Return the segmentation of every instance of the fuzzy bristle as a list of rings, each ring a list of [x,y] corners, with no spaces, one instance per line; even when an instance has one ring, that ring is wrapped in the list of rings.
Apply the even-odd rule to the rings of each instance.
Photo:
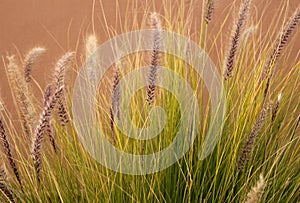
[[[58,113],[61,125],[61,126],[65,126],[68,122],[69,124],[69,118],[65,105],[64,96],[62,96],[62,97],[58,102],[57,113]]]
[[[113,82],[112,95],[112,108],[114,113],[119,120],[120,117],[120,113],[119,109],[120,101],[121,94],[119,85],[121,76],[120,73],[120,63],[119,61],[116,65],[115,69]]]
[[[119,61],[118,61],[115,66],[112,89],[112,102],[110,112],[110,125],[113,136],[113,139],[116,140],[114,125],[115,119],[120,119],[120,103],[121,93],[119,85],[121,76],[120,73],[120,66],[121,62]]]
[[[250,133],[241,151],[240,156],[237,163],[238,169],[238,170],[242,170],[245,166],[249,158],[250,154],[251,153],[257,137],[264,124],[270,110],[270,105],[266,105],[260,113],[258,117],[258,118],[254,124]]]
[[[162,28],[162,25],[160,20],[159,17],[158,13],[154,12],[153,11],[150,15],[150,19],[152,28],[159,30],[163,29]]]
[[[20,105],[19,106],[20,110],[20,114],[23,128],[27,136],[31,141],[31,134],[33,122],[35,115],[34,109],[30,98],[31,96],[28,90],[28,88],[25,80],[20,74],[18,65],[16,61],[15,56],[7,56],[8,62],[7,68],[8,76],[9,79],[11,84],[11,87],[16,97],[17,101]]]
[[[53,90],[52,85],[51,86],[50,84],[46,86],[44,94],[44,106],[48,105],[47,104],[47,101],[49,101],[49,99],[52,95],[52,88]]]
[[[300,20],[300,6],[299,6],[285,26],[283,30],[279,35],[279,36],[276,41],[271,55],[264,68],[262,76],[262,80],[267,80],[267,82],[264,91],[264,99],[268,95],[271,81],[274,72],[274,68],[273,67],[280,56],[283,49],[286,45],[288,41],[288,40],[297,26]]]
[[[54,130],[51,119],[49,119],[47,125],[46,123],[45,131],[48,136],[52,146],[55,152],[56,152],[56,145],[54,137]],[[47,104],[47,103],[52,95],[52,87],[51,85],[47,85],[46,90],[45,88],[44,99],[44,106],[48,105]]]
[[[294,14],[287,23],[284,28],[282,32],[281,32],[276,40],[275,45],[273,49],[272,54],[269,59],[264,69],[263,75],[263,79],[266,79],[268,76],[270,72],[271,67],[273,66],[281,54],[281,53],[283,49],[287,43],[289,38],[292,34],[293,32],[300,20],[300,7],[298,7]]]
[[[149,105],[152,105],[153,103],[156,87],[157,69],[158,69],[159,61],[159,54],[161,35],[160,37],[161,23],[159,19],[157,13],[152,13],[150,17],[152,23],[152,27],[156,30],[154,30],[153,41],[153,48],[151,58],[150,68],[150,72],[148,77],[148,81],[147,96],[147,101]]]
[[[227,56],[225,60],[225,64],[224,79],[225,81],[232,77],[233,73],[232,74],[234,67],[236,55],[238,48],[241,36],[248,17],[249,9],[250,11],[251,0],[245,0],[242,4],[240,8],[239,15],[239,17],[233,29],[233,33],[229,50],[227,54]]]
[[[54,88],[58,88],[62,86],[64,86],[65,80],[65,75],[66,71],[71,65],[72,60],[74,57],[74,52],[69,52],[64,55],[58,61],[55,68],[55,77]],[[58,102],[57,109],[58,109],[58,113],[60,118],[61,124],[63,126],[68,123],[69,119],[68,120],[68,116],[64,102],[65,100],[64,95],[63,95]]]
[[[4,165],[3,167],[2,165],[0,168],[0,189],[6,197],[11,203],[14,203],[15,201],[14,195],[10,188],[10,187],[7,180],[7,175],[5,169]]]
[[[89,35],[86,40],[85,48],[86,54],[85,52],[85,57],[86,59],[90,57],[97,49],[98,45],[97,37],[94,35]]]
[[[247,197],[245,201],[245,203],[259,203],[261,198],[264,191],[264,189],[266,186],[266,182],[262,174],[261,174],[259,178],[259,180],[255,186],[251,188],[251,189],[247,195]]]
[[[97,55],[93,55],[96,52],[98,45],[97,37],[95,35],[91,35],[86,39],[85,50],[85,57],[87,68],[88,77],[91,82],[91,84],[96,84],[97,80],[96,82],[98,61],[98,57]],[[92,57],[91,57],[92,55],[94,56]]]
[[[11,151],[11,146],[9,142],[7,137],[5,127],[4,129],[4,124],[0,118],[0,137],[4,153],[5,154],[14,173],[20,185],[22,186],[21,179],[19,174],[19,170],[18,169]]]
[[[205,19],[206,24],[207,24],[211,21],[214,8],[214,0],[207,0],[206,4]]]
[[[44,134],[50,121],[52,116],[52,112],[61,96],[63,93],[63,86],[57,89],[53,96],[50,97],[46,103],[40,117],[39,123],[36,128],[34,135],[34,139],[32,149],[32,155],[35,169],[36,169],[38,180],[40,180],[39,178],[41,167],[41,152],[42,142],[44,138]]]
[[[64,86],[65,74],[65,73],[68,67],[69,68],[74,57],[74,52],[68,52],[59,59],[56,64],[55,69],[55,79],[56,79],[55,83],[55,87],[59,87]]]
[[[27,83],[30,82],[31,78],[30,73],[31,75],[32,66],[37,59],[44,53],[45,53],[46,49],[41,47],[35,47],[29,51],[25,57],[24,62],[24,72],[25,80]]]

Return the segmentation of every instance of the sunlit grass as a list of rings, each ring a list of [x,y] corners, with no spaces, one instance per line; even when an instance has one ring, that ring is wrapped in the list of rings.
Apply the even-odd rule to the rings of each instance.
[[[199,160],[199,153],[205,139],[212,117],[207,88],[202,80],[191,67],[182,60],[170,55],[160,53],[160,65],[169,68],[189,82],[196,95],[200,107],[198,129],[195,141],[186,154],[173,165],[161,171],[146,175],[129,175],[118,173],[106,168],[93,159],[80,142],[72,118],[72,85],[65,93],[67,107],[71,122],[62,127],[57,112],[53,113],[54,138],[58,148],[55,154],[47,135],[42,140],[41,172],[37,175],[32,158],[32,143],[40,109],[44,107],[43,98],[35,98],[32,94],[27,95],[34,107],[34,125],[29,130],[31,138],[27,136],[23,124],[29,122],[28,118],[23,116],[24,112],[19,90],[23,90],[22,82],[15,84],[15,79],[22,80],[18,78],[9,78],[14,106],[18,113],[18,118],[22,122],[16,122],[5,104],[0,114],[21,179],[21,186],[17,181],[11,168],[4,149],[2,155],[2,162],[7,167],[8,181],[1,181],[12,193],[16,202],[243,202],[248,197],[259,196],[257,202],[299,202],[300,175],[299,171],[300,161],[299,145],[300,95],[300,61],[288,61],[289,49],[283,49],[278,62],[273,65],[276,70],[272,78],[268,96],[264,98],[266,83],[261,77],[275,44],[270,37],[262,36],[259,29],[261,18],[257,22],[250,18],[242,31],[235,56],[232,77],[223,82],[227,100],[223,131],[213,152],[203,160]],[[178,102],[172,93],[162,88],[156,89],[153,105],[162,107],[166,112],[166,124],[162,132],[156,137],[148,141],[138,141],[128,137],[114,126],[115,140],[113,138],[110,109],[112,101],[111,95],[113,83],[113,72],[116,70],[112,66],[99,85],[99,91],[96,99],[98,124],[110,142],[123,151],[136,154],[149,154],[162,150],[172,142],[178,130],[182,113]],[[228,21],[234,22],[228,14],[215,39],[211,39],[209,27],[219,16],[214,12],[211,20],[207,25],[204,14],[193,9],[193,3],[187,5],[183,0],[175,11],[173,1],[164,1],[163,11],[159,18],[164,29],[178,33],[188,38],[196,35],[198,39],[197,44],[210,55],[215,49],[220,60],[215,62],[219,67],[220,75],[224,76],[226,49],[230,44],[230,40],[220,47],[216,42],[224,28],[224,24]],[[140,127],[152,127],[148,115],[150,108],[146,100],[147,94],[146,88],[138,91],[130,100],[129,112],[134,125]],[[266,105],[270,105],[270,110],[262,124],[249,155],[249,159],[242,170],[238,170],[238,161],[246,141],[261,113]],[[149,18],[152,8],[148,5],[138,13],[132,13],[128,4],[128,16],[121,27],[121,31],[125,32],[150,27]],[[120,59],[119,65],[121,79],[131,71],[150,64],[151,60],[151,52],[147,53],[139,53]],[[72,64],[74,75],[93,52],[90,48],[85,54],[83,61],[76,59]],[[201,28],[192,33],[195,17],[199,13]],[[280,92],[282,96],[276,114],[272,121],[272,113]],[[103,22],[107,36],[115,36],[115,32]],[[5,201],[9,201],[1,185],[1,198]],[[249,35],[243,35],[252,25],[256,25]],[[260,193],[249,193],[252,187],[257,187]],[[9,74],[8,61],[3,57],[3,62]],[[285,7],[278,13],[279,17],[285,16]],[[267,35],[278,36],[270,28]],[[292,41],[297,30],[295,30],[288,42]],[[81,55],[81,50],[76,50],[77,55]],[[278,24],[275,19],[272,25]],[[16,64],[17,69],[22,65]],[[180,88],[177,83],[174,87]],[[26,83],[26,87],[31,87]]]

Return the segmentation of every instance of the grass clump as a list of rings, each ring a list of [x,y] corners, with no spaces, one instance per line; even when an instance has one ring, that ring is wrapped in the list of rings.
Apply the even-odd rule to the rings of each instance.
[[[37,58],[46,50],[42,48],[33,48],[20,64],[15,55],[3,59],[13,96],[13,100],[22,128],[15,121],[0,97],[0,130],[3,164],[9,166],[7,171],[0,167],[0,201],[21,202],[295,202],[299,201],[300,176],[299,172],[300,156],[299,150],[300,94],[300,61],[295,61],[287,64],[288,40],[292,40],[292,33],[298,36],[296,27],[299,20],[299,7],[280,32],[274,46],[270,39],[265,39],[258,32],[260,21],[256,22],[250,18],[253,5],[250,0],[243,1],[233,27],[228,49],[219,46],[216,42],[220,35],[214,39],[210,34],[210,28],[217,17],[215,8],[219,1],[208,1],[204,3],[203,13],[198,15],[192,8],[198,2],[191,1],[188,7],[182,0],[175,15],[173,11],[171,1],[164,1],[163,13],[151,12],[150,7],[145,7],[143,16],[136,14],[124,20],[122,31],[139,28],[152,28],[154,32],[152,41],[153,49],[148,53],[137,53],[121,58],[122,53],[116,53],[118,60],[99,83],[99,92],[97,96],[97,112],[98,119],[94,126],[87,126],[87,131],[98,125],[112,144],[121,151],[137,154],[151,154],[159,151],[170,145],[177,134],[183,112],[175,96],[170,92],[156,85],[160,72],[159,66],[163,66],[177,73],[189,83],[200,104],[199,123],[193,123],[197,127],[196,138],[193,143],[182,143],[190,146],[189,151],[173,165],[161,171],[151,174],[137,176],[118,173],[106,168],[94,160],[79,141],[73,121],[72,113],[68,110],[72,107],[70,92],[73,88],[67,88],[65,77],[83,65],[76,58],[80,54],[80,50],[64,54],[54,68],[53,81],[42,91],[44,99],[35,98],[28,84],[35,79],[30,74]],[[188,37],[194,36],[191,30],[193,21],[191,15],[194,11],[194,15],[201,16],[200,29],[195,33],[198,45],[210,55],[215,49],[219,60],[215,63],[223,66],[222,73],[223,83],[227,98],[226,113],[220,138],[212,153],[203,160],[198,160],[198,155],[210,125],[209,120],[214,117],[211,112],[209,95],[202,79],[189,64],[174,56],[158,52],[161,45],[161,30],[173,31]],[[128,73],[146,65],[151,67],[145,79],[149,85],[135,93],[128,107],[131,119],[135,126],[146,127],[153,125],[159,129],[163,123],[149,121],[148,115],[152,108],[159,106],[165,110],[166,123],[157,137],[145,141],[130,138],[116,126],[117,122],[123,118],[120,109],[123,94],[119,86],[120,82]],[[92,81],[96,80],[94,67],[99,63],[98,58],[94,57],[99,43],[95,35],[91,35],[85,40],[84,61],[90,61],[88,69],[88,80]],[[187,59],[191,53],[191,47],[184,49]],[[172,84],[180,92],[185,91],[177,84]],[[189,129],[184,129],[187,135],[191,137]],[[269,34],[275,35],[270,27]],[[131,19],[134,26],[128,25]],[[221,26],[219,33],[225,28]],[[146,24],[150,19],[151,25]],[[21,66],[25,71],[20,71]],[[35,116],[40,112],[40,117]]]

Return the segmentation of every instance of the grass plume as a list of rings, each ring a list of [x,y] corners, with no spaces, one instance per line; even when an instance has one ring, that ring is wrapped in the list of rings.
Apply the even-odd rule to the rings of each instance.
[[[255,186],[251,188],[251,189],[247,195],[247,197],[245,201],[245,203],[259,203],[265,188],[266,184],[265,180],[262,174],[259,177],[259,179]]]
[[[11,203],[14,203],[15,202],[14,195],[10,188],[8,183],[7,176],[5,169],[4,165],[3,167],[2,165],[0,168],[0,189],[6,197]]]
[[[19,174],[19,170],[18,169],[11,151],[11,146],[8,140],[5,128],[3,123],[0,117],[0,136],[1,142],[4,152],[4,153],[6,156],[13,171],[15,176],[16,176],[17,180],[22,187],[21,179]]]
[[[64,86],[65,75],[66,71],[71,65],[71,63],[74,57],[74,52],[69,52],[65,54],[57,61],[55,68],[55,80],[54,87],[56,88],[60,88],[58,87]]]
[[[34,136],[34,140],[32,148],[32,156],[34,164],[35,170],[36,168],[37,176],[38,180],[40,180],[41,160],[41,152],[42,142],[44,138],[44,134],[48,124],[51,119],[52,115],[52,112],[61,96],[62,96],[64,87],[62,86],[57,89],[56,90],[53,96],[51,96],[46,102],[46,106],[45,104],[44,109],[40,116],[39,124],[37,126],[35,130]]]
[[[24,78],[22,77],[21,76],[17,62],[15,56],[7,56],[8,62],[7,69],[8,75],[9,81],[10,79],[12,89],[17,100],[20,104],[18,107],[20,108],[20,115],[24,131],[28,138],[31,140],[31,133],[32,129],[33,121],[35,115],[31,100],[30,101],[30,96],[27,85]]]
[[[239,17],[232,30],[233,30],[230,47],[225,60],[225,65],[224,80],[227,80],[232,77],[235,61],[236,56],[236,52],[237,52],[241,36],[248,17],[249,12],[251,3],[251,0],[245,0],[240,7],[239,16]]]
[[[121,61],[117,62],[114,73],[113,85],[112,90],[112,107],[114,115],[116,115],[117,118],[120,119],[120,109],[119,111],[120,100],[121,94],[119,85],[121,76],[120,73],[120,67]]]
[[[63,95],[63,99],[62,97],[58,102],[58,108],[57,106],[58,111],[57,112],[60,120],[61,126],[65,126],[68,122],[69,124],[69,118],[68,113],[67,111],[64,102],[65,104],[64,100],[65,100]]]
[[[279,35],[279,36],[276,40],[272,53],[264,68],[262,78],[264,80],[268,79],[264,90],[264,97],[265,99],[269,91],[270,85],[271,80],[274,72],[274,68],[273,67],[280,56],[283,49],[286,45],[288,41],[300,20],[300,5],[296,10],[283,29],[283,30]]]
[[[112,91],[112,102],[110,110],[110,125],[113,136],[114,141],[116,141],[116,138],[114,126],[115,119],[120,119],[120,100],[121,94],[119,85],[121,76],[120,73],[120,67],[121,61],[120,60],[116,63],[115,67],[113,80]]]
[[[65,85],[65,78],[66,70],[71,67],[72,60],[74,57],[74,52],[68,52],[59,59],[55,67],[55,77],[54,88],[60,88],[60,87]],[[57,101],[58,103],[57,107],[58,111],[59,119],[60,117],[61,125],[63,126],[69,122],[69,120],[67,112],[65,105],[65,98],[63,93],[63,96]]]
[[[87,63],[88,61],[87,68],[88,76],[91,81],[92,84],[94,84],[97,82],[96,79],[96,74],[97,74],[96,70],[98,63],[97,55],[94,55],[93,58],[90,58],[96,51],[98,47],[98,43],[97,38],[95,35],[89,35],[87,39],[86,38],[85,51],[85,58]]]
[[[46,49],[41,47],[35,47],[29,51],[25,57],[24,62],[24,72],[25,80],[28,84],[29,81],[30,83],[31,77],[32,66],[37,59],[44,53],[45,53]]]
[[[266,105],[260,113],[248,137],[240,153],[240,156],[238,160],[238,169],[240,170],[244,169],[245,166],[253,149],[254,144],[257,137],[264,124],[267,117],[270,109],[269,105]]]
[[[85,54],[85,58],[88,59],[96,50],[98,46],[98,41],[96,36],[92,34],[93,35],[89,35],[86,40],[85,51],[86,51]]]
[[[207,0],[206,4],[205,17],[205,21],[207,25],[212,19],[212,16],[214,8],[214,3],[215,3],[214,1],[216,0]]]
[[[49,139],[54,150],[56,153],[56,147],[57,149],[54,137],[54,130],[53,128],[51,119],[49,119],[47,124],[46,122],[46,129],[45,129],[47,136],[48,134]],[[47,85],[46,90],[45,88],[44,99],[44,106],[47,106],[47,102],[49,101],[51,96],[52,96],[52,87],[51,85]]]
[[[151,14],[150,18],[152,26],[154,30],[153,39],[153,48],[151,58],[150,68],[150,72],[148,77],[148,81],[147,96],[147,101],[150,106],[153,104],[154,97],[155,93],[156,85],[157,71],[159,63],[159,54],[161,35],[160,37],[161,26],[161,22],[159,18],[157,12],[156,14],[155,12]]]

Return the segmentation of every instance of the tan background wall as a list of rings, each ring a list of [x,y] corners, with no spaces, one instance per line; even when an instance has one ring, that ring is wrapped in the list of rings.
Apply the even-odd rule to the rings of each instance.
[[[107,23],[111,27],[118,30],[116,23],[116,7],[119,8],[121,19],[124,17],[126,8],[129,2],[134,1],[116,0],[48,0],[0,0],[0,55],[4,56],[8,53],[13,54],[17,54],[17,49],[22,56],[32,47],[38,45],[47,48],[47,55],[43,56],[33,71],[33,75],[43,87],[50,80],[49,71],[46,70],[52,68],[56,60],[67,50],[75,50],[77,46],[77,42],[83,42],[86,35],[93,31],[92,21],[94,18],[95,26],[95,30],[101,42],[109,38],[103,30],[104,19],[102,14],[104,9]],[[287,15],[291,15],[300,2],[297,0],[274,0],[270,1],[266,0],[255,0],[253,3],[253,10],[252,19],[259,19],[263,13],[263,19],[262,23],[266,30],[270,28],[270,22],[278,17],[277,13],[283,8],[287,9]],[[210,31],[212,39],[216,35],[220,25],[232,5],[237,9],[240,1],[222,0],[216,0],[216,6]],[[2,60],[0,66],[0,91],[5,100],[9,100],[8,86]],[[299,60],[300,38],[299,32],[293,36],[292,44],[288,47],[291,51],[291,61]],[[138,3],[131,12],[143,12],[142,5],[153,3],[150,1],[139,0]],[[227,39],[230,32],[230,26],[227,25],[222,32],[222,36],[218,42],[221,46],[222,41]],[[196,19],[199,19],[201,5],[201,1],[194,1]],[[161,4],[160,1],[155,1],[155,7],[160,11]],[[212,57],[217,61],[217,54]],[[189,4],[189,0],[186,0],[186,4]],[[174,1],[174,5],[179,1]],[[284,22],[282,18],[279,22]],[[279,30],[275,26],[274,30]],[[198,22],[195,26],[199,26]],[[224,47],[219,48],[224,49]]]

